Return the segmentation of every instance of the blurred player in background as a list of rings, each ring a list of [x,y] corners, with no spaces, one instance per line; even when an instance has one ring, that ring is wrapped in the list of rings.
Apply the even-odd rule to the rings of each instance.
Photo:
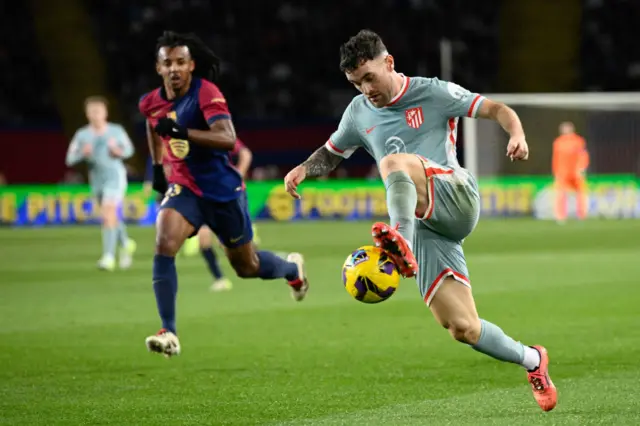
[[[200,228],[196,237],[188,239],[185,243],[182,250],[185,255],[190,256],[194,255],[199,251],[205,260],[210,271],[214,279],[210,289],[213,291],[231,290],[233,285],[230,279],[224,276],[222,271],[219,265],[215,251],[213,247],[214,239],[211,231],[209,227],[205,225]],[[230,159],[244,180],[245,179],[251,165],[252,159],[252,153],[248,147],[239,139],[237,139],[233,149],[230,153]],[[259,243],[255,225],[252,225],[254,234],[253,240],[257,246]],[[243,195],[246,199],[246,188]]]
[[[359,147],[365,148],[375,159],[385,184],[391,226],[377,222],[372,229],[375,244],[387,252],[405,277],[416,277],[424,300],[439,323],[448,330],[453,338],[497,360],[518,364],[526,368],[536,402],[545,411],[554,409],[557,399],[556,390],[548,375],[548,357],[546,349],[540,346],[526,346],[506,335],[500,327],[479,317],[472,294],[462,242],[476,226],[479,216],[480,198],[475,178],[458,164],[455,145],[458,117],[488,118],[497,121],[510,136],[506,154],[513,160],[527,160],[528,148],[520,120],[514,111],[505,105],[494,102],[457,85],[434,78],[408,77],[396,72],[394,60],[377,34],[363,30],[342,46],[340,67],[348,79],[362,94],[355,97],[345,111],[338,127],[326,143],[285,177],[285,187],[290,194],[298,198],[297,187],[306,177],[326,175]]]
[[[142,96],[138,107],[146,118],[149,147],[153,162],[153,188],[160,193],[165,193],[156,222],[156,244],[153,265],[153,284],[162,327],[156,335],[149,336],[145,342],[149,350],[169,357],[180,353],[181,348],[176,332],[176,300],[178,285],[175,257],[187,238],[194,235],[204,225],[208,225],[224,246],[231,264],[238,276],[245,278],[258,277],[266,280],[280,278],[286,279],[294,300],[301,301],[307,293],[308,284],[304,271],[304,262],[300,253],[290,253],[286,261],[270,252],[255,250],[251,224],[243,189],[243,179],[229,161],[229,151],[233,150],[237,137],[225,98],[213,81],[217,74],[220,59],[194,34],[180,34],[168,31],[159,38],[156,48],[156,69],[163,81],[162,86]],[[171,173],[166,180],[163,168],[163,146],[165,150],[164,160],[171,165]]]
[[[246,181],[253,159],[253,153],[239,138],[230,154],[230,159],[245,181]],[[257,226],[252,222],[253,240],[256,245],[260,245],[260,238],[257,232]],[[245,198],[246,196],[246,189],[245,191]]]
[[[555,212],[557,223],[564,223],[567,217],[568,191],[575,191],[577,203],[577,217],[585,220],[587,213],[587,202],[588,198],[586,180],[586,171],[589,164],[589,156],[584,138],[575,133],[575,125],[571,122],[562,122],[559,127],[559,136],[553,141],[552,167],[555,183]]]
[[[77,130],[69,146],[66,158],[66,166],[72,166],[83,161],[87,163],[89,170],[89,182],[94,196],[97,200],[100,208],[102,219],[102,230],[103,254],[98,263],[100,269],[110,271],[114,270],[116,265],[116,245],[120,245],[118,266],[123,269],[130,268],[132,261],[132,256],[136,246],[135,242],[128,238],[126,227],[123,221],[118,218],[118,208],[121,204],[125,196],[127,188],[127,175],[123,160],[132,156],[134,152],[133,146],[126,132],[122,126],[107,121],[108,112],[106,99],[96,96],[85,99],[85,111],[89,124]]]

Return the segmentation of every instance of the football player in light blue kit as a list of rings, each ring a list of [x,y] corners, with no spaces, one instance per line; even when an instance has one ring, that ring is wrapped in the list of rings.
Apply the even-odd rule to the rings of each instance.
[[[98,267],[103,270],[111,271],[115,269],[116,263],[115,257],[117,242],[120,246],[119,267],[125,269],[131,266],[133,253],[135,249],[135,242],[128,238],[125,223],[118,218],[117,210],[125,195],[127,188],[127,175],[123,160],[132,156],[134,152],[133,146],[126,132],[122,126],[107,121],[107,102],[103,97],[88,97],[85,101],[85,111],[89,124],[77,130],[69,146],[66,159],[67,166],[72,166],[84,160],[88,165],[89,171],[89,180],[93,195],[97,200],[101,209],[102,225],[103,254],[98,263]]]
[[[361,92],[346,108],[338,128],[326,143],[285,177],[285,187],[292,196],[299,198],[296,187],[307,177],[326,175],[361,146],[374,157],[385,184],[391,226],[381,223],[373,224],[373,235],[376,245],[387,251],[405,277],[416,277],[423,299],[439,323],[448,330],[453,338],[488,356],[525,367],[536,401],[545,412],[554,409],[558,394],[548,374],[548,354],[543,346],[526,346],[508,336],[497,325],[479,318],[473,297],[462,245],[463,239],[471,233],[479,219],[480,199],[475,178],[458,164],[456,157],[456,136],[459,117],[486,118],[496,121],[510,136],[506,154],[513,160],[527,160],[528,148],[522,126],[516,113],[506,105],[492,101],[452,83],[430,78],[404,76],[394,70],[394,60],[377,34],[363,30],[342,46],[340,67],[349,81]]]

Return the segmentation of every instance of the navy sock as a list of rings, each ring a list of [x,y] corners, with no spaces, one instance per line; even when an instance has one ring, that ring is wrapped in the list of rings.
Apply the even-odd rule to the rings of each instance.
[[[298,268],[296,264],[288,261],[268,251],[258,251],[257,255],[259,259],[259,269],[258,276],[262,279],[269,279],[284,278],[290,281],[294,281],[300,278],[298,272]]]
[[[175,258],[157,254],[154,256],[153,271],[153,283],[156,299],[158,311],[164,328],[176,334],[176,325],[175,317],[177,290],[178,288],[177,275],[175,264]]]
[[[210,247],[201,249],[202,256],[204,257],[206,261],[210,271],[216,280],[221,279],[223,275],[219,265],[217,261],[216,255],[212,248]]]

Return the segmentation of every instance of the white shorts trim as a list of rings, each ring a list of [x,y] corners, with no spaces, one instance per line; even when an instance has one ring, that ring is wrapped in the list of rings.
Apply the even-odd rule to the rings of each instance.
[[[450,268],[446,268],[439,274],[431,285],[430,285],[424,298],[424,302],[425,302],[427,306],[430,306],[434,296],[440,287],[447,277],[451,277],[462,284],[470,288],[471,286],[469,279],[461,273],[457,272]]]

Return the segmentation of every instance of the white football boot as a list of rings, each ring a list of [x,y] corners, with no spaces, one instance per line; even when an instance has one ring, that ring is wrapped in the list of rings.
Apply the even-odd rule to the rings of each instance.
[[[178,337],[173,333],[165,329],[161,329],[157,334],[147,337],[145,343],[149,351],[162,354],[167,358],[174,356],[179,355],[181,351],[180,343]]]
[[[133,255],[137,249],[137,245],[135,241],[131,239],[128,239],[124,247],[120,248],[119,258],[118,265],[120,269],[127,269],[131,267],[133,259]]]
[[[116,265],[115,257],[112,255],[104,254],[99,260],[97,265],[99,270],[108,271],[112,271],[115,269]]]
[[[228,278],[227,279],[226,277],[215,280],[214,281],[210,288],[210,291],[214,292],[227,291],[232,289],[233,288],[233,284],[232,283]]]
[[[309,287],[308,280],[305,273],[304,262],[303,256],[299,253],[290,253],[287,257],[287,261],[292,262],[296,264],[298,268],[299,279],[301,283],[288,283],[291,289],[291,294],[292,298],[296,301],[302,301],[305,297],[308,291]]]

